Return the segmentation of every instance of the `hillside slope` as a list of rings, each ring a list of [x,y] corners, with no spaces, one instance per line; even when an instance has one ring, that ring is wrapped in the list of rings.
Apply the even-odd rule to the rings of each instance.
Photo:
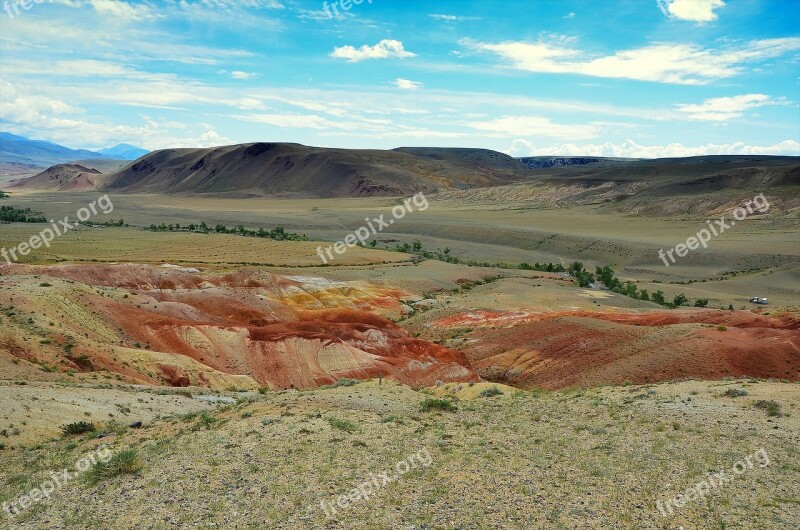
[[[80,164],[59,164],[49,168],[42,172],[29,178],[13,182],[7,187],[12,188],[26,187],[38,189],[55,190],[72,190],[93,189],[100,184],[104,177],[102,173],[96,169],[89,168]]]
[[[230,194],[235,196],[286,195],[322,197],[397,196],[443,189],[494,185],[522,179],[517,166],[509,168],[508,157],[497,153],[497,160],[476,168],[471,161],[453,157],[442,160],[430,160],[405,153],[392,151],[325,149],[292,144],[257,143],[206,149],[161,150],[147,155],[120,171],[110,176],[103,188],[107,190],[185,194]]]

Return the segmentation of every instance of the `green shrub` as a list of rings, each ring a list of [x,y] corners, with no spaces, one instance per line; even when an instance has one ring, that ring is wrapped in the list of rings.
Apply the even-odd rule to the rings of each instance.
[[[498,387],[494,386],[493,387],[487,388],[483,390],[479,393],[480,397],[491,397],[499,395],[503,395],[503,393]]]
[[[746,390],[742,389],[729,388],[722,394],[725,396],[734,398],[748,395],[748,392]]]
[[[330,385],[324,385],[319,388],[326,389],[342,387],[348,387],[353,386],[362,382],[359,380],[347,378],[343,378],[338,380],[334,383]]]
[[[198,428],[203,427],[209,430],[213,425],[217,423],[221,420],[212,416],[206,412],[201,412],[197,425]]]
[[[342,430],[349,433],[357,432],[359,430],[357,425],[351,421],[337,418],[333,417],[329,417],[325,420],[333,427]]]
[[[775,417],[782,416],[780,404],[773,400],[760,400],[755,402],[755,407],[766,410],[768,416]]]
[[[105,480],[121,475],[137,473],[141,468],[141,462],[138,453],[136,449],[126,449],[115,454],[106,462],[98,461],[86,472],[86,480],[90,485],[94,485]]]
[[[62,431],[65,436],[82,434],[84,433],[93,432],[96,430],[94,424],[87,422],[81,421],[68,424],[61,427]]]
[[[427,398],[420,403],[420,410],[423,412],[428,412],[434,410],[440,410],[450,412],[456,411],[458,409],[451,400],[434,398]]]

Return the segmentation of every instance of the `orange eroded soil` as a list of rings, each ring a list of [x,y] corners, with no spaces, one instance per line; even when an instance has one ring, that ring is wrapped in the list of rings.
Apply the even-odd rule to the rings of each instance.
[[[43,338],[0,345],[0,353],[31,362],[43,361],[62,371],[96,372],[104,370],[132,381],[152,384],[289,388],[308,388],[332,383],[342,377],[369,378],[381,375],[414,386],[431,386],[437,381],[479,381],[463,354],[413,337],[386,317],[398,317],[408,310],[402,300],[414,297],[408,292],[361,282],[334,282],[320,278],[276,275],[257,270],[218,275],[181,268],[129,265],[64,265],[44,267],[18,266],[0,268],[0,305],[13,309],[12,319],[20,334],[35,334]]]
[[[540,313],[524,311],[470,311],[439,320],[433,325],[443,328],[472,328],[462,349],[482,378],[522,387],[562,388],[573,385],[618,384],[623,382],[644,383],[690,377],[710,380],[739,375],[800,381],[800,318],[791,315],[767,316],[747,311],[725,311],[701,309],[685,309],[631,313],[575,311]]]

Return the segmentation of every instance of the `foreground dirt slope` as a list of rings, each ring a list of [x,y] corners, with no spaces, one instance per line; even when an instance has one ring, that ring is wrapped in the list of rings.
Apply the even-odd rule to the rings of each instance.
[[[123,265],[60,265],[47,267],[13,266],[0,269],[0,305],[4,311],[0,351],[4,374],[15,374],[28,368],[28,377],[35,380],[40,369],[55,378],[76,375],[114,377],[133,382],[179,386],[195,385],[216,388],[306,388],[329,384],[346,377],[366,378],[382,376],[422,387],[440,381],[479,381],[461,353],[412,337],[386,317],[398,318],[411,309],[403,302],[415,299],[410,293],[359,282],[336,282],[314,277],[277,275],[254,271],[213,274],[173,266]]]
[[[352,387],[304,392],[277,392],[249,399],[205,417],[166,416],[138,430],[119,429],[103,440],[72,438],[44,441],[38,448],[2,452],[0,502],[10,501],[105,442],[113,452],[135,448],[142,467],[138,474],[118,476],[92,486],[77,478],[53,493],[49,499],[25,511],[10,524],[5,513],[1,524],[27,529],[54,528],[181,529],[185,528],[278,529],[587,529],[611,528],[660,529],[695,528],[786,529],[800,526],[800,451],[800,385],[750,380],[695,382],[554,392],[520,392],[456,402],[457,412],[420,412],[419,404],[429,396],[391,383],[366,382]],[[429,454],[428,462],[378,488],[329,518],[321,507],[385,471],[395,477],[397,463],[421,452]],[[704,498],[692,500],[665,517],[660,514],[655,501],[670,499],[719,471],[729,478]],[[776,400],[781,415],[771,417],[754,405],[759,400]],[[733,466],[749,456],[755,465],[736,475]],[[128,390],[131,401],[149,400],[149,393]],[[729,389],[748,393],[740,398],[725,397]],[[769,462],[751,457],[762,448]]]

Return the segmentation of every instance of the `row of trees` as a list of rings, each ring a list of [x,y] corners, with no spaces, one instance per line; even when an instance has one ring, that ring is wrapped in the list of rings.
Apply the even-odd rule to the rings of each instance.
[[[651,294],[645,289],[640,290],[634,282],[628,281],[624,283],[617,278],[613,269],[608,266],[597,266],[594,273],[587,271],[581,261],[575,261],[566,267],[559,263],[536,263],[532,265],[526,262],[515,265],[498,262],[481,262],[474,260],[465,260],[452,255],[450,248],[438,249],[434,251],[428,251],[423,248],[420,240],[414,240],[411,244],[407,243],[398,244],[392,249],[385,245],[384,249],[407,253],[412,253],[427,258],[460,265],[508,269],[531,270],[554,273],[566,273],[575,278],[581,287],[588,287],[598,281],[612,291],[638,300],[651,301],[664,306],[674,308],[689,305],[690,301],[683,293],[676,295],[672,301],[667,301],[664,292],[659,290]],[[709,303],[708,299],[702,298],[694,302],[694,307],[706,307]],[[376,247],[377,240],[372,240],[366,245],[372,248]]]
[[[666,301],[663,291],[659,290],[651,294],[645,289],[639,290],[636,284],[630,281],[623,283],[616,277],[613,268],[606,266],[601,267],[597,266],[595,273],[600,282],[612,291],[636,299],[654,302],[664,306],[673,308],[688,305],[690,300],[682,293],[675,296],[671,302]],[[701,298],[695,301],[694,307],[706,307],[709,303],[708,299]]]
[[[48,222],[47,218],[40,212],[35,212],[28,208],[23,209],[12,206],[0,206],[0,222],[5,222],[9,223],[13,222],[30,223],[44,223]]]
[[[0,199],[4,199],[9,197],[10,196],[8,193],[1,190],[0,191]]]
[[[127,227],[130,225],[125,224],[123,219],[116,220],[112,220],[104,222],[98,222],[96,221],[91,223],[92,226],[115,227],[123,227],[123,226]]]
[[[235,234],[248,237],[266,238],[281,241],[285,240],[290,241],[306,241],[309,239],[304,235],[284,231],[286,230],[282,227],[277,227],[272,230],[266,230],[262,227],[257,230],[251,230],[242,225],[238,225],[232,229],[222,224],[218,224],[212,228],[204,221],[198,224],[193,223],[183,227],[179,224],[168,224],[162,223],[159,225],[151,224],[148,230],[156,232],[166,231],[170,232],[183,231],[208,234],[210,233],[227,234]]]

